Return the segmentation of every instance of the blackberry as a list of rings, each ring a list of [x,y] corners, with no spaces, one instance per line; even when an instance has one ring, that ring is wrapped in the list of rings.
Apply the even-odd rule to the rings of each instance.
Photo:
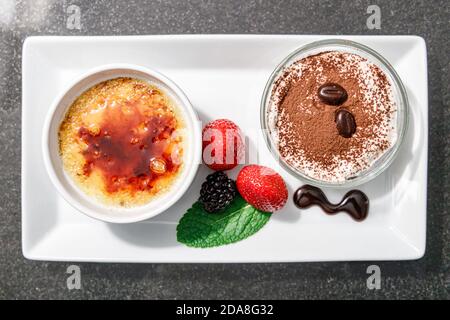
[[[229,178],[223,171],[218,171],[207,176],[206,181],[202,185],[200,193],[200,197],[199,201],[203,204],[205,210],[211,213],[220,211],[226,208],[233,200],[236,196],[237,192],[235,181]]]

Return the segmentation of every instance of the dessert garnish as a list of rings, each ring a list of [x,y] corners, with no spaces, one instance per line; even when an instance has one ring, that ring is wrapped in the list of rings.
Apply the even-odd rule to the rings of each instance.
[[[244,239],[256,233],[268,222],[273,212],[281,209],[287,201],[288,193],[285,183],[281,176],[272,169],[257,165],[247,165],[239,173],[236,182],[229,178],[225,172],[218,171],[208,175],[201,188],[199,200],[193,204],[181,218],[177,227],[177,241],[191,247],[205,248],[230,244]],[[231,139],[227,139],[227,143],[236,143]],[[219,150],[223,150],[221,145]]]
[[[245,146],[240,129],[234,122],[226,119],[218,119],[207,124],[203,130],[203,161],[207,166],[213,170],[219,171],[230,170],[237,166],[243,158],[245,154]]]
[[[356,125],[354,117],[350,112],[344,109],[339,109],[336,113],[336,115],[335,120],[337,129],[340,135],[345,138],[350,138],[356,131]]]
[[[286,185],[282,177],[276,172],[270,168],[258,165],[248,165],[241,170],[238,175],[236,184],[239,192],[244,199],[257,209],[268,212],[274,212],[283,208],[287,200],[288,192]]]
[[[203,204],[204,208],[207,212],[214,213],[222,210],[225,208],[233,201],[237,194],[236,184],[234,180],[230,179],[225,173],[221,171],[217,171],[207,176],[206,181],[202,184],[200,192],[200,197],[199,201]]]
[[[318,95],[321,101],[326,104],[335,106],[340,105],[346,101],[348,97],[346,90],[341,86],[339,84],[333,83],[327,83],[319,87],[318,91]]]
[[[271,213],[263,212],[255,208],[245,201],[241,196],[237,195],[235,199],[223,210],[214,214],[208,213],[204,208],[203,204],[198,201],[186,212],[179,222],[177,229],[177,241],[191,247],[206,248],[230,244],[244,239],[254,234],[262,228],[270,219]]]
[[[216,172],[209,175],[203,184],[200,193],[200,198],[184,215],[181,219],[177,227],[177,240],[180,242],[192,247],[200,247],[204,248],[230,244],[244,239],[252,235],[262,228],[270,219],[271,213],[262,211],[257,209],[244,200],[236,191],[235,182],[230,179],[224,172]],[[224,195],[220,195],[221,191]]]
[[[324,193],[320,188],[309,185],[304,185],[295,192],[293,197],[294,203],[298,208],[307,208],[313,205],[318,205],[328,214],[333,215],[343,211],[349,214],[354,220],[359,222],[364,220],[367,217],[369,208],[369,199],[361,190],[352,190],[346,193],[340,203],[336,204],[330,203]]]

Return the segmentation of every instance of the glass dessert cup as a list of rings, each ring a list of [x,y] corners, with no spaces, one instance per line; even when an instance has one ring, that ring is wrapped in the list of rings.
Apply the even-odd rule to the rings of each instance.
[[[296,177],[303,180],[308,183],[321,187],[328,187],[347,188],[357,186],[367,182],[371,180],[383,172],[394,160],[405,137],[408,124],[409,110],[409,106],[406,91],[402,82],[397,73],[387,60],[378,53],[366,46],[352,41],[339,39],[330,39],[311,43],[299,48],[287,56],[275,69],[271,75],[266,85],[262,96],[260,114],[260,123],[266,143],[270,151],[283,168]],[[382,155],[367,168],[359,172],[355,175],[338,182],[322,180],[309,176],[300,169],[289,164],[280,154],[276,143],[273,137],[268,115],[272,96],[272,91],[277,80],[289,66],[300,59],[327,51],[335,51],[346,52],[359,55],[380,68],[385,74],[390,82],[395,103],[396,103],[396,117],[395,124],[397,135],[396,141],[390,148],[384,151]]]

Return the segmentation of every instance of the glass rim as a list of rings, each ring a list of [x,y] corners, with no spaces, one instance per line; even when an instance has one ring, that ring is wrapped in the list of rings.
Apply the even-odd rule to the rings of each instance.
[[[265,86],[261,100],[260,111],[260,125],[263,132],[264,140],[271,154],[283,168],[295,177],[304,180],[308,183],[321,187],[346,188],[360,185],[373,179],[386,170],[398,155],[400,147],[403,143],[409,123],[409,104],[406,90],[399,76],[391,64],[379,53],[367,46],[350,40],[340,39],[326,39],[312,42],[298,48],[292,52],[279,63],[271,74]],[[352,179],[347,179],[342,182],[336,182],[320,180],[309,176],[292,166],[282,157],[273,141],[268,121],[267,111],[269,102],[271,98],[273,85],[283,70],[294,62],[293,59],[300,54],[323,48],[322,52],[327,51],[325,47],[334,47],[345,49],[351,49],[362,52],[372,58],[371,62],[381,67],[390,79],[391,84],[395,87],[396,91],[395,95],[397,106],[397,138],[393,146],[383,153],[373,164],[363,171],[359,173]],[[316,53],[311,52],[311,55]]]

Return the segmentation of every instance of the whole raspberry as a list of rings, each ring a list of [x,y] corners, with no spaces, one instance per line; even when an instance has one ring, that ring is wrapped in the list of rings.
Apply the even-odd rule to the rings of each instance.
[[[237,166],[245,154],[245,145],[239,127],[232,121],[225,119],[218,119],[207,124],[203,129],[202,135],[203,137],[203,162],[210,168],[216,171],[230,170]]]

